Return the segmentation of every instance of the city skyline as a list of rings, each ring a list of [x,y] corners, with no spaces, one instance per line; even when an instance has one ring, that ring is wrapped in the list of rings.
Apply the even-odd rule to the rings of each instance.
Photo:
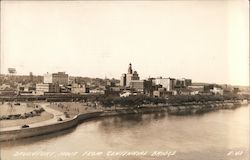
[[[1,1],[1,73],[7,73],[7,69],[12,67],[17,69],[18,74],[28,74],[32,71],[34,75],[42,75],[48,72],[64,71],[73,76],[108,78],[114,78],[119,79],[122,73],[126,71],[130,61],[142,79],[150,77],[163,77],[190,78],[197,82],[207,82],[223,84],[248,85],[248,23],[248,1],[224,1],[200,2],[196,1],[182,2],[163,1],[153,2],[89,2],[85,1],[77,2],[27,2]]]

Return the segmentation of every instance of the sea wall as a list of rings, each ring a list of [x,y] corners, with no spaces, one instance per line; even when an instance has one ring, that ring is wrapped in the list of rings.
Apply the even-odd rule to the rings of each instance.
[[[25,128],[21,128],[16,130],[4,131],[0,131],[0,141],[5,141],[36,136],[52,133],[71,128],[77,126],[78,123],[90,119],[101,117],[116,116],[120,115],[133,114],[143,114],[159,112],[164,112],[171,115],[177,115],[198,114],[216,110],[223,109],[233,109],[238,107],[242,105],[246,105],[249,104],[245,101],[235,101],[233,102],[227,102],[213,103],[199,104],[193,105],[195,104],[185,105],[179,105],[175,106],[171,105],[161,106],[147,106],[135,108],[125,109],[120,109],[88,113],[84,114],[80,114],[76,116],[71,119],[66,120],[52,124],[44,126]]]
[[[0,141],[5,141],[18,139],[23,138],[30,137],[47,134],[63,130],[74,127],[75,126],[78,124],[78,120],[76,115],[74,118],[60,122],[56,122],[53,124],[42,126],[26,128],[22,128],[14,130],[4,131],[0,131]]]
[[[80,122],[93,118],[99,117],[103,112],[104,111],[100,112],[94,112],[90,113],[80,114],[77,116],[77,121]]]
[[[94,112],[90,113],[82,114],[76,116],[71,119],[66,120],[62,121],[56,122],[53,124],[42,126],[26,128],[22,128],[14,130],[4,131],[0,131],[0,141],[4,141],[13,140],[24,138],[37,136],[47,134],[64,130],[77,126],[78,123],[91,118],[95,118],[99,116],[99,115],[104,112]]]

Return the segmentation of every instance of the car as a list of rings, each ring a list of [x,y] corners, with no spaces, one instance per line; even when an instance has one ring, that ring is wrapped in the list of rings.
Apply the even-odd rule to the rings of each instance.
[[[63,119],[62,118],[58,118],[57,121],[63,121]]]
[[[20,127],[22,128],[28,128],[30,126],[26,124],[25,124]]]

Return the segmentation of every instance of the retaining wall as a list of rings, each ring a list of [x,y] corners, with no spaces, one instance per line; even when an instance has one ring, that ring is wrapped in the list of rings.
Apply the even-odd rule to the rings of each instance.
[[[73,119],[67,120],[60,122],[56,122],[53,124],[48,125],[44,126],[33,127],[27,128],[22,128],[15,130],[5,131],[1,131],[0,134],[0,141],[5,141],[18,139],[23,138],[30,137],[47,134],[74,127],[75,126],[78,124],[78,120],[76,115]]]

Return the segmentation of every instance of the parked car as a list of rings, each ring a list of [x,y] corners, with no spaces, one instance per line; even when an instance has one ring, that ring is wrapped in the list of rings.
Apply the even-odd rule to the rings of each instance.
[[[25,124],[20,127],[22,128],[28,128],[30,126],[26,124]]]
[[[62,118],[58,118],[57,121],[63,121],[63,119]]]

